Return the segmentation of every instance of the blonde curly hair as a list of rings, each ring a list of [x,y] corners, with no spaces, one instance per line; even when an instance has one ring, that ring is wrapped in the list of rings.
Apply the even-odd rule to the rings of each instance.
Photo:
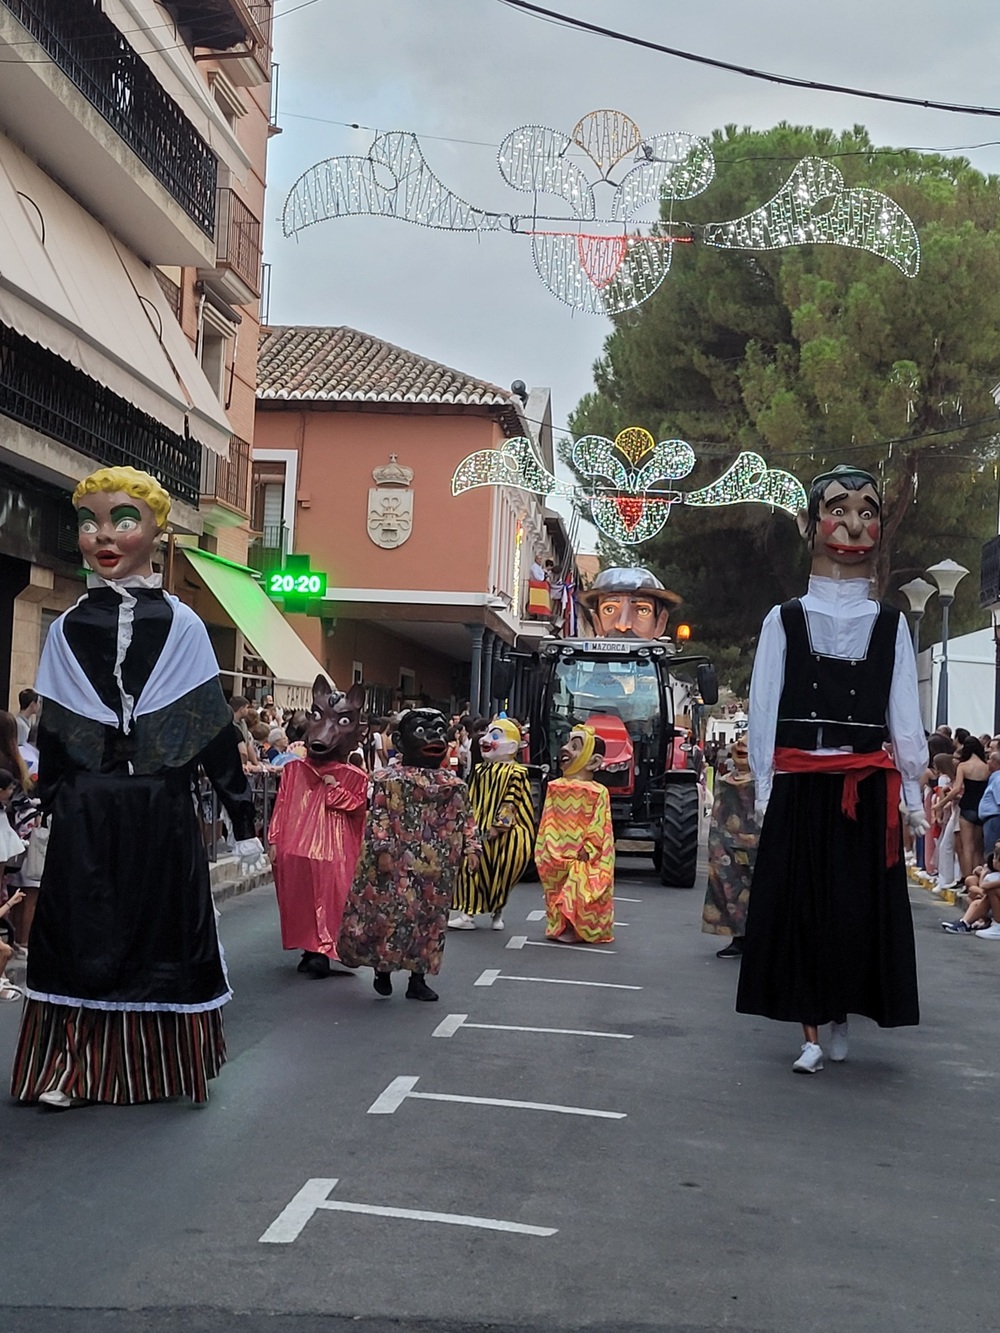
[[[171,507],[171,496],[151,474],[128,466],[102,468],[90,474],[77,485],[72,498],[74,506],[78,509],[86,496],[100,492],[122,492],[142,501],[148,506],[161,530],[166,527]]]

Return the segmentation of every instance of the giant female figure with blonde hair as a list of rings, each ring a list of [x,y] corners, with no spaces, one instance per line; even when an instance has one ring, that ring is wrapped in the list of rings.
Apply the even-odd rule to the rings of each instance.
[[[208,633],[194,612],[164,592],[151,560],[169,516],[170,497],[151,475],[127,467],[102,469],[82,481],[74,494],[81,552],[90,570],[86,594],[50,627],[36,683],[45,702],[39,727],[39,793],[51,823],[47,854],[30,941],[26,996],[12,1083],[14,1097],[63,1110],[83,1102],[137,1103],[182,1096],[201,1103],[226,1057],[221,1009],[231,996],[217,936],[206,858],[197,824],[192,789],[199,764],[208,775],[232,819],[240,855],[259,857],[250,797]]]

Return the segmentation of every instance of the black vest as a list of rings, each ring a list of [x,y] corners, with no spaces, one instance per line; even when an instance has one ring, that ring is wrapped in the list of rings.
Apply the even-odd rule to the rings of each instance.
[[[864,657],[854,661],[818,655],[810,645],[806,615],[800,600],[796,599],[782,605],[780,612],[787,643],[784,682],[779,703],[775,745],[811,751],[822,748],[848,748],[861,754],[880,750],[887,735],[886,719],[893,673],[899,610],[880,604]]]

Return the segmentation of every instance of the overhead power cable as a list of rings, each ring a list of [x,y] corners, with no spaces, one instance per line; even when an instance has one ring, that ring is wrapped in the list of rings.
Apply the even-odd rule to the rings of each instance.
[[[541,7],[526,0],[499,0],[503,5],[526,12],[532,16],[604,37],[692,62],[772,83],[809,90],[828,92],[861,98],[962,114],[1000,117],[1000,108],[980,107],[891,94],[776,74],[671,47],[585,21],[576,17]]]

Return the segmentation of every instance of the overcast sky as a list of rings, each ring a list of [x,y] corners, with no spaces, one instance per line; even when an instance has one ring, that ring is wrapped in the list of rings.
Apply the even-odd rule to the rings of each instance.
[[[864,123],[878,145],[951,148],[1000,139],[1000,119],[899,107],[851,97],[778,87],[540,21],[495,0],[322,0],[280,18],[303,0],[277,0],[274,56],[280,64],[279,136],[271,140],[265,259],[272,264],[271,323],[347,324],[507,388],[513,380],[551,387],[557,428],[592,384],[592,367],[611,325],[601,317],[573,312],[549,293],[535,274],[527,238],[438,232],[385,218],[350,218],[325,222],[285,240],[277,223],[287,192],[304,169],[329,156],[366,153],[373,135],[307,117],[417,133],[430,166],[449,187],[482,209],[521,211],[528,197],[510,190],[498,175],[495,149],[508,131],[524,123],[569,130],[589,110],[613,107],[631,116],[645,135],[677,129],[703,135],[730,122],[765,129],[781,120],[841,129]],[[783,74],[912,96],[987,106],[1000,106],[1000,5],[991,0],[842,0],[839,5],[770,0],[684,3],[668,0],[541,0],[546,7],[679,48]],[[1000,147],[964,152],[980,170],[1000,172]]]

